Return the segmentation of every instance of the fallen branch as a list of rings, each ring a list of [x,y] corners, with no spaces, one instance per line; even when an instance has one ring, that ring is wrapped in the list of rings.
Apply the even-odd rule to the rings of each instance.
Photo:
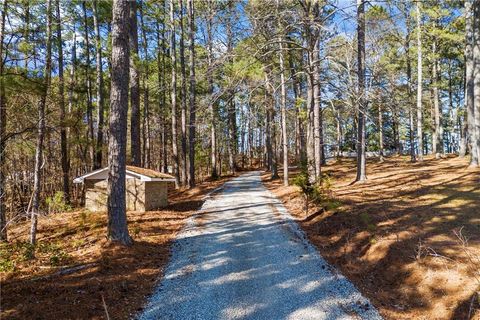
[[[32,281],[42,280],[50,278],[55,276],[71,274],[82,270],[96,265],[96,263],[89,263],[87,264],[79,265],[71,267],[67,267],[60,270],[52,274],[47,275],[35,278],[32,279]]]

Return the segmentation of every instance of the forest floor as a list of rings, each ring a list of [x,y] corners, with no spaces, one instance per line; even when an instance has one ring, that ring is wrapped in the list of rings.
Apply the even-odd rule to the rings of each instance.
[[[170,255],[170,244],[189,217],[203,205],[205,195],[223,184],[230,176],[219,180],[200,184],[192,190],[180,191],[171,190],[169,194],[169,206],[159,211],[128,213],[129,229],[135,243],[127,248],[109,244],[106,239],[106,214],[83,211],[69,212],[40,217],[38,225],[38,243],[34,259],[32,248],[28,242],[29,222],[20,223],[9,229],[10,243],[0,245],[1,289],[1,319],[107,319],[105,308],[111,319],[129,319],[142,307],[161,275]]]
[[[455,157],[437,160],[428,156],[423,163],[410,163],[406,157],[392,157],[381,163],[372,159],[367,166],[368,182],[351,184],[355,178],[355,164],[353,160],[342,159],[334,161],[323,167],[324,173],[331,178],[330,198],[321,206],[332,208],[326,210],[318,206],[311,206],[305,215],[303,198],[296,186],[283,187],[282,180],[270,181],[268,173],[263,176],[265,185],[279,197],[305,231],[309,239],[329,262],[340,269],[374,304],[386,319],[480,319],[480,169],[468,169],[468,160]],[[458,236],[461,232],[469,242],[463,246]],[[290,180],[291,184],[298,171],[294,171]]]

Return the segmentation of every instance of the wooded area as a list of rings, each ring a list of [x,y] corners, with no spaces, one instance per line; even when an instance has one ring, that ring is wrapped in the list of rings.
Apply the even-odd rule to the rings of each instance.
[[[289,165],[305,168],[309,185],[322,184],[322,167],[329,158],[352,154],[357,157],[357,181],[367,180],[366,164],[369,155],[383,157],[409,153],[412,161],[422,161],[425,154],[433,154],[438,158],[451,153],[470,157],[470,166],[478,166],[480,155],[480,1],[397,1],[367,2],[362,0],[342,6],[335,1],[181,1],[26,1],[3,0],[1,13],[0,120],[1,138],[0,211],[2,240],[8,240],[8,226],[24,219],[31,219],[30,242],[35,243],[38,216],[81,204],[83,189],[72,185],[72,178],[93,170],[109,165],[109,238],[127,244],[131,242],[126,223],[124,196],[125,165],[130,164],[172,173],[176,179],[176,187],[193,187],[197,181],[251,167],[264,167],[275,179],[282,168],[284,184],[288,185]]]
[[[480,165],[480,0],[374,0],[164,0],[160,1],[0,0],[0,242],[8,246],[18,240],[18,229],[28,237],[29,258],[35,259],[40,218],[77,210],[84,204],[85,186],[73,183],[74,178],[108,166],[108,214],[105,218],[108,241],[131,247],[135,239],[132,222],[136,231],[143,218],[127,216],[125,186],[127,164],[174,175],[174,198],[188,199],[185,194],[207,188],[203,183],[219,184],[219,179],[242,171],[265,170],[264,180],[299,218],[304,229],[318,247],[325,244],[327,257],[336,263],[347,256],[335,238],[346,236],[346,246],[358,246],[358,252],[381,250],[374,235],[358,240],[364,230],[356,230],[354,225],[366,225],[367,233],[389,220],[381,216],[375,224],[369,214],[403,214],[396,225],[397,246],[416,246],[412,238],[399,242],[399,234],[427,218],[411,218],[411,213],[454,216],[459,220],[454,232],[466,225],[469,232],[478,235],[478,169]],[[315,220],[341,202],[353,215]],[[345,269],[345,273],[355,278],[371,266],[359,257],[356,265],[365,264],[365,270]],[[183,213],[182,220],[201,206],[197,198],[188,209],[168,209]],[[442,191],[449,195],[442,205],[432,202]],[[97,237],[99,215],[92,215],[91,225]],[[404,267],[406,261],[395,257],[388,266]],[[170,234],[161,241],[164,252],[174,236]],[[445,236],[448,231],[435,229],[431,236]],[[401,204],[393,199],[411,196]],[[421,170],[438,170],[438,176],[428,173]],[[8,231],[16,228],[14,241]],[[294,206],[300,193],[302,204]],[[175,231],[180,229],[182,221],[176,222]],[[374,289],[359,280],[363,288]],[[2,270],[14,267],[1,264]]]

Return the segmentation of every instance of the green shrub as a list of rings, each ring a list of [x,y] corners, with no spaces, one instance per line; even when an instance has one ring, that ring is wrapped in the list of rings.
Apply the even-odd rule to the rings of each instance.
[[[57,250],[53,252],[49,258],[49,263],[50,261],[51,266],[57,266],[66,264],[70,260],[70,256],[65,252],[62,250]]]
[[[47,196],[46,203],[48,207],[48,212],[51,213],[57,213],[61,212],[70,211],[71,210],[71,206],[66,203],[64,198],[64,194],[62,191],[57,191],[52,197],[48,197]]]
[[[14,271],[15,269],[15,263],[12,259],[8,258],[1,257],[0,260],[0,272],[5,272],[5,273]]]
[[[57,266],[62,265],[68,263],[70,256],[65,252],[60,244],[56,243],[44,242],[40,242],[38,245],[37,249],[39,253],[45,254],[49,256],[49,262],[51,266]]]
[[[11,246],[7,243],[3,244],[1,244],[0,251],[0,272],[12,272],[15,268],[15,263],[13,259],[12,254]]]
[[[326,210],[332,210],[337,208],[341,206],[340,202],[333,199],[333,193],[331,189],[333,182],[331,177],[327,174],[323,173],[321,177],[317,183],[311,183],[309,180],[307,170],[304,168],[293,180],[293,184],[300,187],[305,199],[305,213],[308,214],[308,205],[310,201],[314,202],[315,204],[319,205]]]
[[[81,247],[85,244],[85,239],[81,238],[82,239],[75,239],[72,243],[72,247],[76,248],[77,249]]]
[[[372,222],[372,218],[371,217],[367,212],[364,212],[360,214],[360,219],[366,228],[368,232],[373,233],[375,232],[377,227],[375,223]]]
[[[135,224],[132,229],[132,230],[134,237],[138,237],[141,231],[141,229],[139,225],[140,224]]]
[[[20,251],[21,252],[20,255],[22,261],[27,261],[31,260],[35,258],[35,246],[27,242],[21,242],[19,243],[18,243]]]
[[[83,210],[79,212],[80,221],[79,225],[81,228],[85,228],[87,221],[87,210]]]

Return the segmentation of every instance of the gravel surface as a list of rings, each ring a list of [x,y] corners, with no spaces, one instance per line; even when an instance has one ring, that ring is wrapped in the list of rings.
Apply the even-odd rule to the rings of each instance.
[[[190,220],[175,242],[171,260],[165,271],[165,275],[137,319],[197,319],[201,320],[222,319],[382,319],[375,308],[358,291],[350,282],[326,262],[306,239],[303,233],[284,207],[261,183],[260,172],[250,172],[227,182],[220,193],[209,198],[202,207],[203,217]]]

